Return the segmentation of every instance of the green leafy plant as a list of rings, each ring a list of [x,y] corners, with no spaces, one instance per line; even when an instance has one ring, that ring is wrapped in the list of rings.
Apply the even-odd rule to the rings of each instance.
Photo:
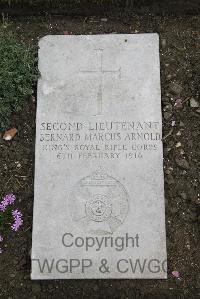
[[[33,93],[33,85],[37,80],[38,76],[37,63],[36,64],[37,57],[34,48],[28,46],[21,41],[19,41],[13,33],[3,28],[0,28],[0,131],[8,127],[10,123],[10,118],[12,113],[20,111],[22,109],[25,99]]]

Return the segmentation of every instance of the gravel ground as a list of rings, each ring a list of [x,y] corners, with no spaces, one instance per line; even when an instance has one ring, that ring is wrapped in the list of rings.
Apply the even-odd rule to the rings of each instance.
[[[200,298],[200,188],[200,153],[199,149],[200,135],[200,107],[193,107],[199,105],[200,49],[199,45],[200,33],[200,16],[187,16],[182,17],[163,16],[146,15],[118,16],[113,15],[105,18],[92,16],[88,17],[47,17],[18,18],[9,20],[11,28],[16,31],[19,37],[29,43],[37,44],[38,38],[48,34],[81,34],[158,32],[160,36],[160,45],[162,96],[164,156],[167,239],[168,259],[168,280],[84,280],[54,281],[30,281],[30,261],[33,199],[35,123],[36,99],[32,97],[27,101],[22,112],[13,116],[12,125],[18,129],[18,135],[9,143],[0,138],[0,196],[3,197],[7,193],[14,192],[17,196],[17,205],[22,211],[24,215],[24,226],[18,233],[7,233],[3,245],[4,253],[0,255],[0,298],[120,298]],[[172,271],[180,271],[180,279],[173,277]]]

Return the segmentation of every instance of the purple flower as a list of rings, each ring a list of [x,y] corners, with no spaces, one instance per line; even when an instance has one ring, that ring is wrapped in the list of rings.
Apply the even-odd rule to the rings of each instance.
[[[12,213],[12,215],[14,219],[14,222],[12,226],[11,227],[13,231],[17,231],[22,224],[23,224],[22,213],[16,209],[17,210],[13,210]]]
[[[0,211],[5,212],[5,210],[8,208],[6,207],[14,203],[16,199],[16,196],[13,194],[7,194],[0,203]]]
[[[4,253],[3,252],[3,251],[0,247],[0,254]]]

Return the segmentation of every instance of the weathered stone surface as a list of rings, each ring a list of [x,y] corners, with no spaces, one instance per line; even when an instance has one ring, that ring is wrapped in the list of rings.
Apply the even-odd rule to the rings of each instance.
[[[69,36],[48,36],[40,40],[39,65],[41,76],[38,85],[37,124],[36,141],[34,219],[32,257],[32,279],[131,278],[166,278],[166,247],[164,205],[162,147],[161,135],[162,129],[160,88],[159,43],[158,34],[125,35]]]

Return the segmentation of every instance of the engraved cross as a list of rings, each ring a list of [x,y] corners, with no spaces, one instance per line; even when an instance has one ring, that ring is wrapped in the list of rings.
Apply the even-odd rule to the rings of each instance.
[[[97,114],[94,115],[102,115],[103,103],[103,78],[106,73],[108,73],[117,74],[120,79],[121,75],[121,67],[117,70],[105,70],[103,67],[103,53],[104,49],[94,49],[98,54],[100,57],[100,65],[98,70],[84,70],[80,72],[85,73],[93,74],[95,73],[99,75],[99,79],[100,81],[97,96]]]

